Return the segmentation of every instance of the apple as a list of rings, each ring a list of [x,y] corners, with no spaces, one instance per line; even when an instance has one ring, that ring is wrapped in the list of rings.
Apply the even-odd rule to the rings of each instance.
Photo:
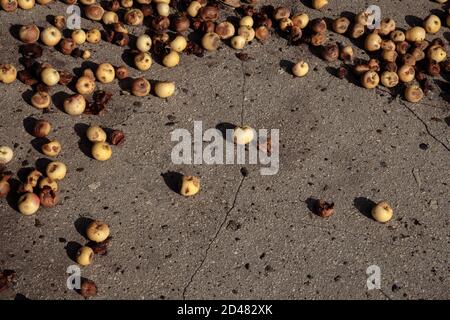
[[[19,198],[18,207],[19,211],[24,215],[32,215],[37,212],[40,206],[40,199],[36,194],[29,192],[24,194]]]
[[[392,219],[393,214],[393,210],[389,204],[385,201],[382,201],[378,203],[373,207],[371,212],[374,219],[379,222],[383,223],[387,222]]]
[[[198,177],[194,176],[183,176],[181,184],[180,193],[182,195],[187,197],[188,196],[192,196],[198,193],[200,189],[200,180]]]
[[[109,237],[110,231],[109,226],[106,224],[102,222],[98,221],[92,221],[87,228],[86,232],[87,236],[89,239],[98,243],[103,241],[107,239]]]
[[[249,126],[243,126],[241,127],[236,127],[233,132],[232,138],[234,143],[244,145],[249,143],[254,139],[255,135],[254,129]]]

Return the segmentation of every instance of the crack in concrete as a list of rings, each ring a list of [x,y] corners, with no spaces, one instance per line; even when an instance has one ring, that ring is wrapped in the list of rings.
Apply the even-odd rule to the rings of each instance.
[[[398,94],[399,93],[395,94],[387,90],[377,87],[376,90],[378,93],[383,92],[381,93],[385,93],[391,96],[391,99],[389,99],[389,104],[390,104],[394,101],[395,101],[399,100],[396,98],[400,95]],[[428,103],[420,101],[415,103],[417,104],[426,106],[443,110],[448,110],[448,108],[446,107],[435,105]]]
[[[392,99],[389,103],[389,104],[396,100],[402,105],[411,113],[415,116],[414,117],[422,123],[428,135],[438,143],[442,145],[449,153],[450,151],[450,147],[448,146],[434,135],[429,128],[428,124],[412,109],[402,100],[397,99],[398,95],[394,95],[392,92],[379,88],[376,89],[383,92],[384,92],[388,94],[392,97]],[[423,102],[418,102],[418,104],[420,104],[428,106],[433,106]]]
[[[394,100],[395,101],[398,95],[394,94],[391,92],[387,90],[383,89],[379,87],[376,87],[376,91],[379,93],[380,92],[386,93],[392,97],[389,100],[388,98],[389,103],[387,104],[391,104]]]
[[[182,295],[182,299],[185,300],[186,293],[189,288],[193,282],[195,277],[203,266],[208,257],[209,252],[213,244],[217,239],[225,224],[232,210],[234,210],[235,206],[240,190],[245,179],[245,176],[243,176],[238,186],[233,199],[232,206],[226,212],[222,221],[213,237],[210,241],[204,253],[204,255],[198,267],[196,268],[191,276],[189,281],[183,289]],[[241,110],[240,119],[241,126],[245,125],[244,124],[245,102],[246,78],[247,78],[245,70],[245,65],[243,60],[241,60],[241,70],[243,79],[242,84]]]
[[[244,61],[241,60],[241,68],[243,79],[242,89],[242,93],[241,112],[241,126],[243,126],[244,119],[244,115],[245,97],[246,77]]]
[[[429,136],[433,138],[434,140],[440,144],[449,152],[450,152],[450,147],[447,146],[444,142],[439,139],[433,134],[429,128],[427,123],[404,102],[402,101],[400,101],[400,105],[401,104],[411,113],[415,116],[417,120],[418,120],[424,125],[425,129]]]
[[[243,176],[238,186],[233,199],[232,206],[226,212],[224,216],[222,221],[213,237],[210,241],[205,251],[202,259],[200,263],[191,276],[189,281],[183,289],[182,298],[184,301],[185,299],[186,293],[189,288],[193,282],[193,281],[195,277],[203,266],[208,257],[209,252],[213,244],[217,239],[225,224],[232,210],[234,210],[237,199],[241,188],[245,179],[245,176]]]
[[[382,290],[381,288],[379,289],[382,294],[389,300],[392,300],[390,296],[383,291],[385,290]]]
[[[327,227],[305,222],[300,219],[300,223],[305,226],[320,229],[331,233],[336,232],[342,236],[349,235],[358,238],[367,238],[367,241],[375,243],[379,243],[385,245],[389,245],[401,248],[415,249],[419,248],[415,245],[404,245],[406,244],[401,245],[377,239],[370,238],[370,234],[361,234],[355,233],[337,228],[329,228]],[[450,254],[450,251],[443,251],[432,248],[424,247],[425,249],[433,251],[440,254]],[[307,217],[306,215],[303,219]]]
[[[196,276],[203,266],[207,259],[212,246],[217,239],[230,214],[234,209],[241,188],[245,179],[245,175],[240,182],[235,193],[232,205],[226,212],[222,221],[213,237],[210,241],[198,266],[194,271],[185,287],[183,288],[182,299],[185,300],[187,291],[192,284]],[[338,232],[341,236],[350,235],[359,238],[363,237],[367,239],[367,241],[386,245],[389,245],[401,248],[417,248],[417,246],[411,245],[400,245],[385,241],[376,239],[370,239],[370,234],[359,234],[340,229],[333,228],[329,228],[301,221],[302,225],[317,228],[329,232]],[[403,101],[399,99],[399,102],[421,122],[424,126],[428,135],[432,137],[437,142],[443,146],[446,150],[450,152],[450,148],[443,142],[436,137],[430,130],[426,122],[421,118]],[[244,61],[241,60],[241,69],[243,78],[242,87],[241,116],[241,125],[244,125],[245,101],[245,97],[246,77]],[[377,90],[388,93],[391,97],[389,104],[397,100],[398,95],[395,95],[389,91],[377,88]],[[442,251],[432,248],[425,248],[441,254],[443,253],[448,254],[450,252]],[[380,291],[388,300],[392,300],[390,296],[380,289]],[[325,88],[327,89],[330,86],[331,80]],[[129,115],[126,120],[121,123],[126,122],[131,115]],[[428,105],[425,103],[419,103],[421,104]],[[309,217],[312,218],[312,213]]]
[[[443,110],[445,111],[449,109],[443,106],[440,106],[431,104],[424,102],[419,102],[421,101],[417,102],[417,104],[418,104],[434,108]]]

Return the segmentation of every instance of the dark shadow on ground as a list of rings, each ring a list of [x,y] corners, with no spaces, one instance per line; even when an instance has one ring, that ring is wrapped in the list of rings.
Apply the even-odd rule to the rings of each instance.
[[[80,150],[88,157],[92,159],[91,149],[92,143],[88,140],[86,136],[86,132],[89,126],[86,124],[82,123],[78,123],[74,125],[74,130],[79,137],[79,140],[78,145]]]
[[[51,98],[54,105],[57,109],[63,112],[64,112],[64,103],[65,99],[69,98],[71,95],[65,92],[61,91],[53,94]]]
[[[365,197],[358,197],[354,199],[353,203],[356,209],[363,215],[370,219],[372,219],[371,212],[372,208],[377,204],[375,202]]]
[[[319,200],[315,198],[311,197],[308,197],[305,202],[307,205],[308,210],[313,214],[317,214],[317,212]]]
[[[12,178],[8,181],[10,186],[10,190],[6,198],[6,200],[9,206],[16,211],[19,212],[17,204],[20,197],[20,195],[18,191],[22,183],[18,179],[14,178]]]
[[[444,120],[449,127],[450,127],[450,116],[449,116],[444,119]]]
[[[13,24],[15,25],[11,25],[10,30],[9,28],[10,33],[15,39],[20,40],[20,30],[22,26],[23,25],[17,24]]]
[[[294,62],[284,59],[282,59],[279,64],[280,66],[283,70],[291,75],[292,75],[292,68],[295,64]]]
[[[167,186],[174,192],[179,194],[180,192],[180,188],[183,175],[181,173],[170,171],[161,174]]]
[[[406,23],[410,26],[412,27],[417,26],[422,26],[423,22],[424,21],[420,18],[416,16],[410,15],[406,15],[405,18]]]
[[[33,138],[35,139],[31,140],[31,144],[34,149],[40,153],[42,153],[42,146],[45,144],[50,142],[50,140],[49,139],[44,137],[45,138]]]
[[[226,134],[227,130],[234,130],[236,127],[236,125],[226,122],[221,123],[217,124],[215,128],[219,131],[220,131],[224,140],[228,139]]]
[[[15,301],[22,301],[31,300],[24,295],[19,293],[18,292],[14,298]]]
[[[75,228],[79,234],[86,238],[87,238],[86,231],[86,230],[90,223],[94,221],[93,219],[86,217],[79,217],[74,223]]]
[[[37,170],[41,172],[41,173],[45,175],[46,169],[49,163],[53,161],[52,160],[45,158],[41,158],[37,160],[35,164]]]
[[[33,135],[33,130],[38,120],[39,119],[37,119],[33,117],[29,116],[23,120],[23,125],[25,129],[28,134]]]
[[[73,241],[69,241],[66,245],[65,248],[67,255],[72,261],[76,262],[77,254],[78,250],[82,247],[82,245],[78,243]]]

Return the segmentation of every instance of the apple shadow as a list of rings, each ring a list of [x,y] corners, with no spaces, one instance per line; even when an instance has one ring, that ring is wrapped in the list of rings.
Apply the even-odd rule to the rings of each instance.
[[[450,116],[449,116],[444,119],[444,120],[448,127],[449,126],[450,128]]]
[[[94,220],[90,218],[86,217],[79,217],[74,223],[75,228],[80,235],[86,238],[87,238],[86,230],[90,223],[92,223]]]
[[[45,175],[46,173],[46,169],[49,164],[50,163],[53,161],[47,158],[39,158],[35,163],[36,169],[41,172],[41,173]]]
[[[406,15],[405,18],[405,22],[411,27],[417,26],[421,26],[423,24],[423,20],[420,18],[416,16],[410,15]]]
[[[89,125],[82,123],[76,123],[74,127],[74,131],[75,131],[79,138],[78,144],[79,148],[83,153],[83,154],[89,158],[93,159],[91,151],[92,145],[92,144],[87,138],[86,134],[87,130],[89,127]]]
[[[178,172],[169,171],[160,175],[163,177],[164,181],[169,188],[169,189],[178,194],[180,193],[180,188],[182,180],[183,175],[182,174]]]
[[[363,215],[368,218],[372,220],[371,212],[372,208],[377,204],[375,202],[365,197],[356,197],[353,202],[355,208]]]
[[[237,126],[231,123],[225,122],[223,122],[218,124],[214,127],[219,131],[220,131],[224,140],[227,140],[227,130],[234,130]]]
[[[293,67],[295,63],[291,61],[285,59],[281,59],[279,66],[280,64],[280,66],[285,72],[290,74],[291,76],[292,74],[292,67]]]
[[[77,254],[78,250],[82,247],[82,245],[78,243],[73,241],[69,241],[66,245],[65,248],[67,255],[72,261],[76,262]]]

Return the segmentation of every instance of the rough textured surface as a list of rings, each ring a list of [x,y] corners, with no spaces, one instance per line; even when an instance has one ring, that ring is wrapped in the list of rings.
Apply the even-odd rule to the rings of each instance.
[[[322,298],[381,299],[449,298],[450,118],[448,84],[440,79],[435,93],[419,104],[411,105],[380,90],[367,90],[331,74],[338,63],[328,65],[311,53],[307,46],[287,47],[285,40],[274,36],[264,45],[254,42],[244,51],[255,59],[242,63],[225,44],[219,52],[200,58],[183,55],[181,65],[169,71],[157,63],[144,76],[154,80],[174,80],[177,85],[177,94],[166,102],[154,97],[138,98],[120,93],[117,82],[99,87],[115,91],[108,113],[101,117],[91,116],[71,117],[56,108],[52,113],[42,114],[26,103],[22,94],[29,89],[18,81],[11,85],[0,85],[0,144],[15,146],[15,160],[8,168],[16,173],[20,168],[35,166],[37,160],[46,158],[32,146],[33,137],[26,132],[22,121],[28,117],[49,119],[56,129],[51,136],[59,139],[64,148],[58,159],[69,165],[68,177],[61,183],[63,203],[53,209],[41,210],[33,217],[22,216],[3,199],[0,203],[0,269],[15,269],[18,284],[0,294],[1,300],[22,297],[33,299],[81,299],[80,295],[66,288],[66,268],[74,263],[67,252],[77,243],[87,242],[80,232],[84,217],[102,219],[111,225],[113,239],[107,256],[95,256],[94,264],[82,270],[82,275],[97,282],[100,298],[142,299],[221,298],[317,299]],[[201,120],[206,129],[223,122],[240,123],[243,91],[245,96],[244,122],[256,128],[279,128],[281,132],[281,167],[276,176],[260,176],[258,166],[246,166],[250,174],[244,178],[238,165],[172,165],[170,158],[171,147],[170,132],[175,128],[193,129],[193,120]],[[296,11],[307,11],[311,17],[334,17],[344,11],[357,12],[372,4],[379,4],[384,16],[392,16],[403,29],[417,17],[424,17],[441,6],[429,1],[347,1],[334,1],[322,12],[312,10],[301,1],[284,1]],[[18,65],[16,24],[34,23],[44,26],[49,15],[64,14],[65,5],[57,3],[28,12],[0,13],[0,62]],[[80,147],[79,127],[90,122],[125,131],[127,141],[123,147],[114,147],[112,160],[102,163],[92,160]],[[203,189],[195,198],[186,199],[171,191],[160,174],[169,171],[200,175]],[[378,224],[359,210],[366,202],[365,198],[375,201],[386,200],[392,204],[396,217],[386,225]],[[121,48],[103,43],[97,46],[85,45],[93,51],[93,61],[123,64]],[[336,214],[326,220],[311,214],[306,201],[310,196],[336,202]],[[46,48],[45,59],[61,69],[72,70],[80,67],[82,62]],[[286,65],[300,58],[307,59],[311,68],[307,78],[295,79],[286,70]],[[374,264],[381,266],[382,290],[366,290],[366,268]],[[440,34],[449,39],[449,29],[444,27]],[[334,40],[350,41],[331,33]],[[83,29],[93,24],[83,19]],[[63,96],[53,90],[58,101]],[[131,68],[133,77],[140,73]],[[248,73],[243,90],[243,76]]]

